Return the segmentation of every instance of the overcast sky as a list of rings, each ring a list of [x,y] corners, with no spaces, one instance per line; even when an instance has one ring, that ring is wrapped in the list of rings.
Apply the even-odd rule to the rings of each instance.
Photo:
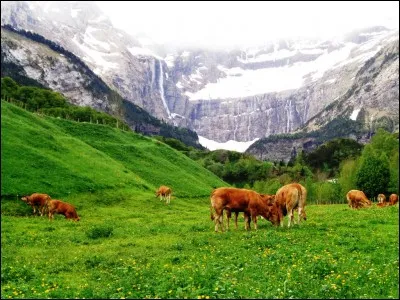
[[[222,1],[159,1],[103,1],[97,2],[100,7],[110,18],[114,26],[133,34],[144,32],[158,43],[175,42],[183,44],[222,46],[241,44],[261,43],[266,40],[282,37],[330,37],[344,33],[352,29],[372,25],[380,25],[399,29],[399,1],[365,1],[321,2],[307,1],[303,2],[277,1],[234,1],[230,2]]]

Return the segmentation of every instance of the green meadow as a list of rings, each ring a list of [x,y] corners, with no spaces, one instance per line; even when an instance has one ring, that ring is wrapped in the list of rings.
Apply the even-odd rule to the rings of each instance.
[[[353,210],[343,204],[306,206],[307,220],[290,228],[273,227],[269,221],[259,219],[258,230],[245,231],[242,213],[239,218],[239,228],[216,234],[211,220],[209,195],[213,188],[229,185],[179,152],[156,140],[106,126],[75,122],[32,114],[10,104],[2,101],[1,160],[2,164],[1,199],[1,298],[188,298],[203,299],[226,298],[386,298],[399,298],[399,206]],[[56,215],[54,221],[32,215],[32,209],[20,200],[21,195],[42,192],[75,205],[81,220],[77,222],[65,220],[64,216]],[[173,188],[173,197],[169,206],[155,197],[154,192],[161,183]]]

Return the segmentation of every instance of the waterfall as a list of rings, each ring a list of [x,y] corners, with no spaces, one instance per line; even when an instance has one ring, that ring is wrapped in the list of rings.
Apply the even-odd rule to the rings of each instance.
[[[168,118],[171,119],[171,114],[170,112],[164,96],[163,78],[163,68],[161,60],[159,60],[160,71],[159,78],[159,87],[162,101],[165,109],[168,115]]]
[[[248,116],[248,124],[247,129],[248,137],[248,141],[251,141],[250,133],[251,121],[251,113],[249,113]]]
[[[154,59],[151,65],[151,89],[153,89],[153,86],[156,74],[155,73],[155,66],[156,62]]]
[[[291,108],[292,101],[290,98],[289,103],[288,105],[286,102],[285,109],[287,112],[287,118],[286,133],[289,133],[290,131],[290,124]]]

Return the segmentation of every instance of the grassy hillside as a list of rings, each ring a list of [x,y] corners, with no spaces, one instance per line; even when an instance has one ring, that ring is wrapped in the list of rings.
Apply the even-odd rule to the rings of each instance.
[[[93,193],[113,189],[128,189],[152,194],[159,185],[164,184],[171,186],[175,196],[180,197],[189,195],[193,197],[208,195],[214,186],[220,186],[227,185],[212,173],[197,164],[184,155],[159,141],[142,136],[129,131],[123,131],[106,126],[87,123],[81,123],[33,114],[2,100],[1,109],[1,151],[2,173],[1,194],[2,198],[35,192],[44,192],[50,194],[53,198],[64,197],[73,194],[89,192]]]

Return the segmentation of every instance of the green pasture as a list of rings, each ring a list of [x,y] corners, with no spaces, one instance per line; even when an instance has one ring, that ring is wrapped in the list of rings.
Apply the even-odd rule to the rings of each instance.
[[[345,205],[310,205],[306,207],[308,220],[291,228],[277,228],[261,218],[258,230],[244,231],[244,219],[240,214],[238,231],[233,227],[227,232],[215,233],[209,210],[209,198],[173,198],[169,206],[149,193],[138,193],[127,190],[97,194],[86,194],[68,197],[66,201],[78,204],[79,222],[68,221],[58,214],[53,222],[44,217],[34,217],[29,206],[19,200],[3,200],[2,207],[1,234],[2,252],[1,279],[2,298],[252,298],[399,298],[399,242],[398,206],[353,210]],[[120,200],[111,205],[105,200],[115,198]]]

